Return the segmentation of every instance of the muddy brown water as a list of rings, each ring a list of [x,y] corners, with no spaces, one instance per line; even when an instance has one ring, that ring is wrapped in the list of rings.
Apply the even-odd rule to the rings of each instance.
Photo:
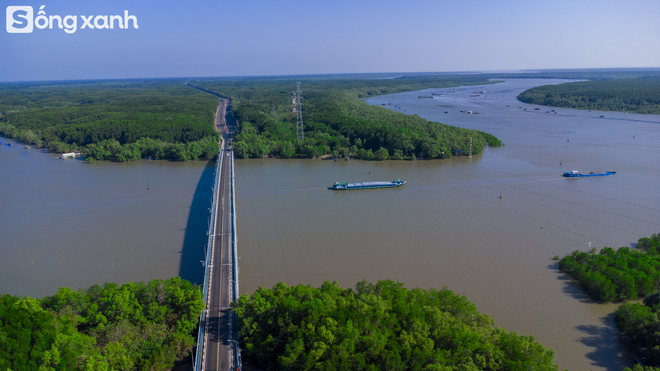
[[[126,163],[99,162],[89,165],[79,160],[53,160],[56,155],[35,149],[27,150],[27,157],[21,154],[17,143],[11,148],[4,146],[0,150],[0,282],[0,293],[41,297],[55,293],[60,286],[82,288],[107,282],[147,281],[153,278],[164,279],[179,275],[192,281],[203,282],[202,261],[206,239],[206,220],[209,212],[214,164],[207,161],[180,163],[144,160]]]
[[[552,257],[591,247],[631,246],[637,239],[660,231],[660,140],[660,116],[545,108],[516,102],[516,95],[530,87],[555,81],[526,80],[486,86],[460,88],[431,100],[416,97],[449,89],[435,89],[371,98],[370,104],[392,103],[395,110],[462,127],[478,129],[497,135],[506,146],[487,150],[478,156],[428,161],[389,161],[385,162],[253,159],[237,161],[236,169],[241,293],[252,293],[258,286],[271,287],[276,283],[319,285],[326,280],[337,281],[344,287],[353,287],[357,281],[389,279],[405,283],[407,287],[438,288],[445,286],[466,296],[505,329],[535,336],[539,341],[555,351],[558,366],[572,370],[621,370],[633,362],[614,325],[613,314],[617,306],[592,303],[573,282],[560,273]],[[399,179],[408,181],[407,186],[395,190],[331,191],[326,188],[334,183]],[[569,179],[560,175],[567,170],[593,171],[616,170],[618,174],[608,177]],[[481,114],[466,114],[459,111],[473,110]],[[473,98],[474,91],[489,92]]]
[[[630,246],[640,238],[660,231],[660,116],[574,110],[528,105],[516,101],[517,93],[559,80],[511,80],[503,84],[445,89],[433,89],[372,98],[370,104],[392,103],[388,108],[457,126],[487,131],[503,140],[505,147],[489,149],[477,156],[445,160],[384,162],[256,159],[236,161],[238,232],[241,294],[250,294],[260,286],[271,287],[276,283],[319,285],[328,279],[352,288],[357,281],[389,279],[405,283],[406,287],[449,288],[468,297],[480,311],[491,315],[498,326],[532,336],[556,352],[558,366],[572,370],[620,370],[633,364],[629,352],[618,335],[612,316],[617,305],[592,303],[575,284],[558,271],[553,256],[600,246]],[[54,293],[61,286],[80,288],[109,281],[118,283],[180,276],[200,283],[214,165],[205,161],[184,163],[147,160],[123,164],[101,162],[90,166],[78,160],[55,161],[51,155],[33,149],[24,157],[17,145],[0,149],[0,292],[41,297]],[[400,179],[409,181],[400,189],[339,192],[326,189],[334,183]],[[584,172],[616,170],[615,176],[574,179],[559,176],[570,169]],[[433,99],[416,98],[435,92],[444,94]],[[488,91],[475,98],[475,91]],[[459,110],[480,112],[467,115]]]

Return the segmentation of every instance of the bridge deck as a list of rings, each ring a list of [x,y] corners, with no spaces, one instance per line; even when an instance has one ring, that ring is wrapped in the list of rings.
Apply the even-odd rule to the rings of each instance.
[[[232,176],[233,157],[231,153],[231,134],[233,130],[233,124],[226,119],[226,102],[223,108],[218,110],[216,118],[216,128],[224,135],[223,145],[218,157],[219,165],[219,174],[215,188],[216,193],[215,214],[215,222],[211,230],[209,264],[206,281],[207,308],[203,327],[202,342],[199,346],[200,351],[198,370],[234,370],[236,365],[234,352],[236,347],[233,315],[229,306],[234,299],[233,245]]]

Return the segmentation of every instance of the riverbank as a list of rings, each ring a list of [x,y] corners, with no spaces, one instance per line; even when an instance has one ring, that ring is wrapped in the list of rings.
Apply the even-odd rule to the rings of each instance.
[[[575,284],[559,271],[553,257],[589,247],[625,246],[658,231],[660,196],[653,185],[660,183],[659,116],[615,113],[599,118],[602,113],[557,108],[557,115],[532,110],[534,106],[517,102],[514,96],[529,88],[556,82],[549,80],[517,80],[495,85],[458,88],[436,100],[416,98],[438,90],[395,94],[402,110],[452,125],[491,132],[506,143],[506,147],[485,150],[482,156],[423,161],[329,161],[257,159],[235,161],[241,292],[251,294],[260,286],[271,287],[276,283],[320,285],[326,280],[336,280],[345,288],[365,279],[374,282],[385,279],[404,282],[408,288],[448,288],[469,298],[481,313],[489,314],[501,328],[536,337],[537,341],[556,351],[556,364],[569,370],[619,371],[632,364],[632,356],[621,342],[612,317],[617,305],[592,303]],[[52,161],[52,155],[30,150],[30,156],[21,156],[19,149],[0,147],[0,165],[3,170],[1,228],[0,292],[38,297],[54,293],[60,285],[76,288],[111,282],[146,281],[152,278],[201,277],[214,166],[199,162],[136,161],[125,163],[100,162],[93,166],[77,161]],[[401,178],[409,183],[400,189],[369,192],[331,192],[327,187],[337,181],[371,181]],[[601,169],[618,169],[617,176],[567,180],[560,175],[567,170],[591,171]],[[371,98],[371,104],[382,105],[394,96]],[[484,96],[469,98],[476,89],[490,91]],[[475,110],[483,115],[467,115],[460,110]]]
[[[218,135],[212,126],[213,114],[217,102],[214,97],[186,86],[175,80],[162,80],[155,79],[142,81],[113,81],[71,82],[64,84],[56,82],[46,82],[39,84],[10,84],[0,87],[0,134],[38,148],[46,147],[51,151],[57,153],[85,151],[89,161],[108,160],[121,162],[137,160],[143,158],[159,159],[163,158],[179,161],[202,158],[212,158],[217,152]]]
[[[517,80],[495,85],[461,87],[432,100],[417,97],[444,90],[433,89],[372,98],[368,102],[380,106],[396,97],[399,112],[414,113],[430,120],[493,133],[507,145],[499,149],[486,149],[482,156],[456,157],[449,160],[366,162],[257,159],[237,160],[236,172],[242,292],[250,294],[260,286],[271,287],[278,282],[319,286],[326,280],[336,280],[344,287],[350,287],[356,282],[389,279],[406,283],[406,287],[437,288],[447,287],[468,297],[482,313],[488,313],[500,327],[533,337],[557,353],[555,360],[560,368],[619,371],[632,364],[632,355],[621,340],[614,322],[615,304],[601,305],[590,301],[576,284],[559,271],[553,257],[592,247],[627,245],[658,230],[660,196],[651,185],[660,181],[660,151],[657,147],[659,117],[612,113],[610,120],[597,117],[602,113],[560,109],[556,115],[532,110],[535,106],[517,102],[516,95],[531,87],[557,82],[549,80]],[[357,182],[396,179],[407,179],[407,185],[395,191],[361,192],[330,192],[326,186],[337,181]],[[578,170],[587,172],[605,168],[619,170],[615,177],[568,179],[561,176],[565,171]],[[479,97],[469,97],[476,90],[490,92]],[[470,115],[459,111],[481,111],[483,115]]]
[[[527,90],[518,95],[519,100],[526,103],[555,107],[563,107],[584,110],[614,111],[641,114],[660,114],[660,78],[647,78],[586,81],[536,87]]]
[[[173,162],[140,160],[123,163],[99,162],[91,166],[79,159],[55,161],[52,154],[33,148],[22,156],[20,148],[1,146],[0,151],[0,166],[3,170],[0,190],[3,199],[0,220],[2,239],[0,250],[0,292],[40,298],[53,293],[61,286],[77,289],[107,282],[122,283],[179,276],[197,284],[203,283],[203,271],[200,261],[204,259],[208,210],[213,182],[214,161]]]
[[[464,76],[407,76],[406,78],[385,80],[306,78],[304,82],[304,97],[291,96],[288,92],[297,82],[267,78],[244,81],[207,79],[187,83],[196,88],[220,97],[229,97],[233,102],[233,113],[241,124],[234,141],[233,148],[238,158],[254,158],[275,157],[284,159],[295,158],[317,158],[327,155],[339,157],[368,160],[413,160],[418,157],[433,158],[443,158],[480,153],[486,145],[498,146],[502,143],[495,137],[484,132],[466,130],[425,120],[416,116],[404,115],[377,107],[372,107],[362,101],[368,97],[431,86],[436,88],[478,84],[496,84],[484,77]],[[303,111],[302,120],[296,114]],[[300,103],[299,98],[304,99],[304,104]]]

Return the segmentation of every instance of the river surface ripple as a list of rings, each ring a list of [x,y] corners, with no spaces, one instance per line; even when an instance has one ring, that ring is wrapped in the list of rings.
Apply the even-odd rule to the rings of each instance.
[[[167,279],[178,275],[195,282],[203,282],[202,264],[210,203],[214,164],[208,161],[194,161],[183,163],[144,160],[122,163],[99,162],[90,165],[80,160],[54,160],[55,154],[36,149],[20,150],[24,147],[12,140],[13,147],[0,146],[0,293],[38,297],[54,294],[59,287],[85,288],[94,284],[109,282],[147,281],[153,278]]]
[[[560,271],[552,257],[591,247],[630,246],[640,237],[660,232],[660,145],[660,116],[577,110],[529,105],[518,102],[515,96],[530,87],[559,82],[558,80],[511,80],[501,84],[445,89],[433,89],[370,98],[372,105],[393,104],[386,108],[461,127],[486,131],[499,137],[506,144],[469,159],[465,157],[446,160],[385,162],[255,159],[237,161],[236,172],[241,293],[252,293],[258,286],[271,287],[276,283],[319,285],[323,282],[336,280],[344,287],[352,287],[360,280],[374,281],[388,279],[405,283],[407,287],[449,288],[468,297],[480,311],[491,315],[499,327],[533,336],[557,353],[555,360],[562,369],[619,371],[633,362],[619,335],[612,317],[618,305],[593,303]],[[358,182],[399,178],[409,182],[401,189],[369,191],[331,191],[326,188],[337,181]],[[561,173],[569,170],[592,171],[616,170],[616,176],[575,179],[562,178]],[[444,93],[434,99],[416,98],[434,92]],[[470,115],[460,110],[480,112]]]
[[[493,133],[507,145],[467,159],[381,162],[255,159],[236,161],[238,232],[241,294],[250,294],[260,286],[271,287],[278,282],[318,286],[328,279],[352,288],[357,281],[389,279],[406,283],[406,287],[441,288],[445,286],[466,296],[505,329],[533,336],[556,352],[556,363],[570,370],[621,370],[633,362],[613,323],[614,304],[602,305],[591,302],[573,282],[559,271],[552,257],[592,247],[628,246],[660,229],[660,116],[552,108],[519,103],[515,97],[527,88],[561,81],[520,79],[501,84],[444,89],[432,89],[371,98],[369,103],[420,116],[430,120]],[[18,145],[0,147],[0,292],[41,297],[54,293],[61,286],[82,288],[108,281],[119,283],[177,276],[200,282],[214,164],[206,162],[173,163],[164,161],[140,161],[122,164],[103,162],[91,165],[77,160],[53,161],[53,155],[32,149],[22,156]],[[409,183],[400,189],[347,192],[333,192],[326,188],[337,181],[393,180],[401,177]],[[590,171],[617,170],[615,177],[567,179],[559,175],[570,170]],[[444,93],[434,99],[416,98],[434,92]],[[459,110],[480,112],[469,115]]]

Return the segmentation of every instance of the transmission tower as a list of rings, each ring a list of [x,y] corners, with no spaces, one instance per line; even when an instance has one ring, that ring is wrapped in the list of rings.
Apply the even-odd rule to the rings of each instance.
[[[301,95],[300,86],[300,82],[297,82],[297,90],[295,95],[297,112],[297,138],[304,142],[304,134],[303,125],[302,110]]]

